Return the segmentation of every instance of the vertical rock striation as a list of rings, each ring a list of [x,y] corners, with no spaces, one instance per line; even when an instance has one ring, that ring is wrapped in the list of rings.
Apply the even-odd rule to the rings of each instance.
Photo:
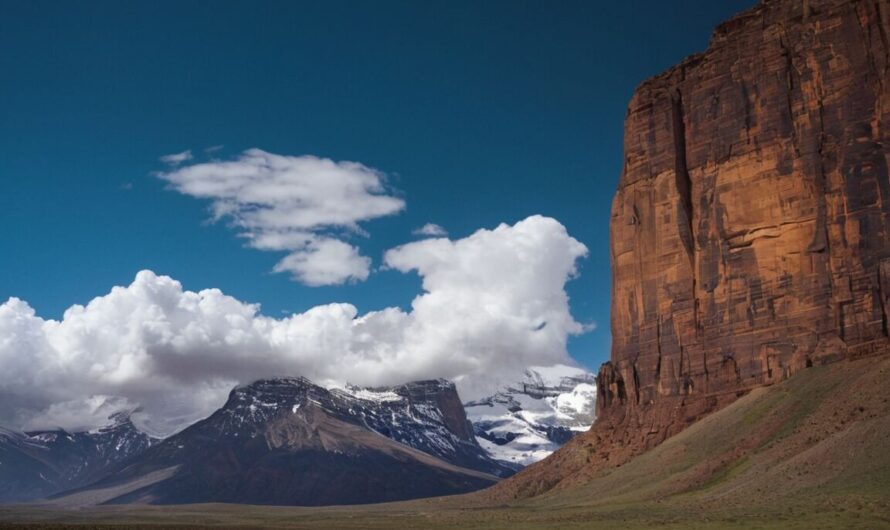
[[[599,373],[599,418],[625,434],[622,441],[647,447],[682,429],[686,424],[756,386],[776,382],[809,365],[888,351],[887,300],[890,295],[890,184],[888,177],[888,121],[890,114],[888,83],[888,3],[879,1],[767,1],[718,27],[708,50],[640,86],[629,105],[625,131],[625,166],[614,201],[610,226],[613,269],[612,359]]]
[[[589,433],[577,438],[552,457],[495,489],[503,496],[533,495],[606,465],[614,465],[658,443],[757,386],[774,383],[808,366],[890,351],[890,178],[888,174],[890,115],[890,5],[884,0],[766,0],[716,28],[708,49],[641,85],[630,102],[625,125],[625,165],[613,203],[610,225],[613,280],[611,361],[602,366],[598,379],[597,421]]]

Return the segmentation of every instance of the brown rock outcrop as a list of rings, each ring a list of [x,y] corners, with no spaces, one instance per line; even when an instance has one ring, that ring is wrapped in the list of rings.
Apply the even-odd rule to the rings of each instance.
[[[807,366],[890,351],[890,150],[890,78],[890,4],[885,0],[767,0],[716,28],[708,49],[641,85],[630,102],[625,125],[625,166],[613,204],[610,228],[613,276],[611,361],[602,366],[598,379],[598,418],[590,432],[575,439],[550,458],[496,487],[491,494],[504,498],[537,494],[556,485],[576,482],[606,465],[619,465],[757,386],[774,383]]]

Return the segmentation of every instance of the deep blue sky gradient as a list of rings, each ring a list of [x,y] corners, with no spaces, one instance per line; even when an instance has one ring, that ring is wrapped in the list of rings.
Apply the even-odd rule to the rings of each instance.
[[[598,323],[598,329],[571,341],[570,352],[593,370],[609,357],[609,293],[608,210],[621,168],[623,116],[635,85],[705,47],[714,25],[754,3],[732,0],[593,2],[589,1],[335,1],[313,2],[153,1],[56,2],[0,0],[0,293],[0,300],[13,295],[27,300],[41,316],[59,318],[66,308],[128,283],[143,267],[175,277],[192,291],[214,286],[244,301],[262,303],[263,313],[275,316],[332,301],[352,302],[363,312],[393,305],[408,307],[421,286],[417,276],[382,270],[360,285],[308,288],[270,271],[281,255],[249,249],[223,224],[207,224],[206,204],[170,191],[151,173],[163,169],[159,155],[223,145],[217,156],[229,157],[251,146],[290,156],[304,154],[358,161],[387,173],[409,205],[403,214],[364,224],[372,237],[353,241],[379,265],[384,250],[412,239],[409,231],[427,222],[442,224],[454,238],[538,213],[554,217],[591,250],[581,265],[581,276],[568,285],[576,320]]]

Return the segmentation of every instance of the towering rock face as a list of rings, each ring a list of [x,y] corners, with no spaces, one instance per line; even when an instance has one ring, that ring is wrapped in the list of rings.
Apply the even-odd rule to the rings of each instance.
[[[604,466],[615,465],[677,433],[692,422],[758,386],[773,383],[811,365],[890,351],[890,176],[888,172],[890,117],[890,6],[883,0],[764,0],[754,8],[717,27],[707,50],[639,86],[630,103],[625,125],[625,165],[614,201],[610,225],[613,281],[612,308],[613,353],[598,375],[597,420],[590,433],[577,437],[550,458],[496,487],[492,494],[503,497],[532,495],[558,485],[577,482]]]
[[[837,0],[767,1],[718,27],[707,52],[693,57],[639,87],[630,103],[625,128],[625,166],[614,201],[610,223],[613,278],[612,317],[613,352],[599,377],[598,417],[622,432],[627,443],[649,446],[682,429],[687,423],[756,386],[776,382],[809,365],[887,351],[890,284],[890,179],[888,173],[890,98],[888,73],[890,8],[886,2]]]

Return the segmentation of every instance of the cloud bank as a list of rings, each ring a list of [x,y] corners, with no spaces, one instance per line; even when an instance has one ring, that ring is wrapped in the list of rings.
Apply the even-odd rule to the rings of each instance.
[[[422,277],[423,292],[414,299],[409,312],[395,307],[359,315],[355,306],[345,303],[322,305],[281,319],[261,315],[257,305],[242,302],[213,288],[192,293],[174,279],[141,270],[129,286],[112,288],[108,294],[68,309],[60,321],[41,319],[26,302],[11,297],[0,309],[0,425],[30,429],[59,427],[74,430],[99,426],[111,410],[142,406],[138,424],[158,436],[171,433],[207,415],[222,404],[233,385],[271,376],[302,375],[326,384],[386,385],[424,378],[446,377],[467,383],[482,378],[505,377],[530,365],[573,364],[566,351],[567,337],[585,329],[571,316],[564,284],[576,274],[576,261],[588,251],[554,219],[534,215],[512,226],[504,224],[458,240],[428,239],[403,245],[385,253],[385,266],[407,273],[414,271]],[[256,239],[273,247],[284,242]],[[237,216],[249,219],[254,212],[238,212]],[[228,184],[219,183],[215,195]]]
[[[272,154],[258,149],[249,149],[234,160],[179,165],[191,159],[191,152],[164,157],[176,164],[171,170],[157,174],[179,193],[210,201],[213,220],[228,219],[252,247],[262,250],[289,252],[273,269],[277,272],[290,273],[295,280],[310,286],[332,285],[365,280],[369,274],[371,261],[334,231],[361,233],[360,222],[398,213],[406,207],[404,201],[388,192],[383,174],[358,162],[339,162],[312,156],[288,156]]]

